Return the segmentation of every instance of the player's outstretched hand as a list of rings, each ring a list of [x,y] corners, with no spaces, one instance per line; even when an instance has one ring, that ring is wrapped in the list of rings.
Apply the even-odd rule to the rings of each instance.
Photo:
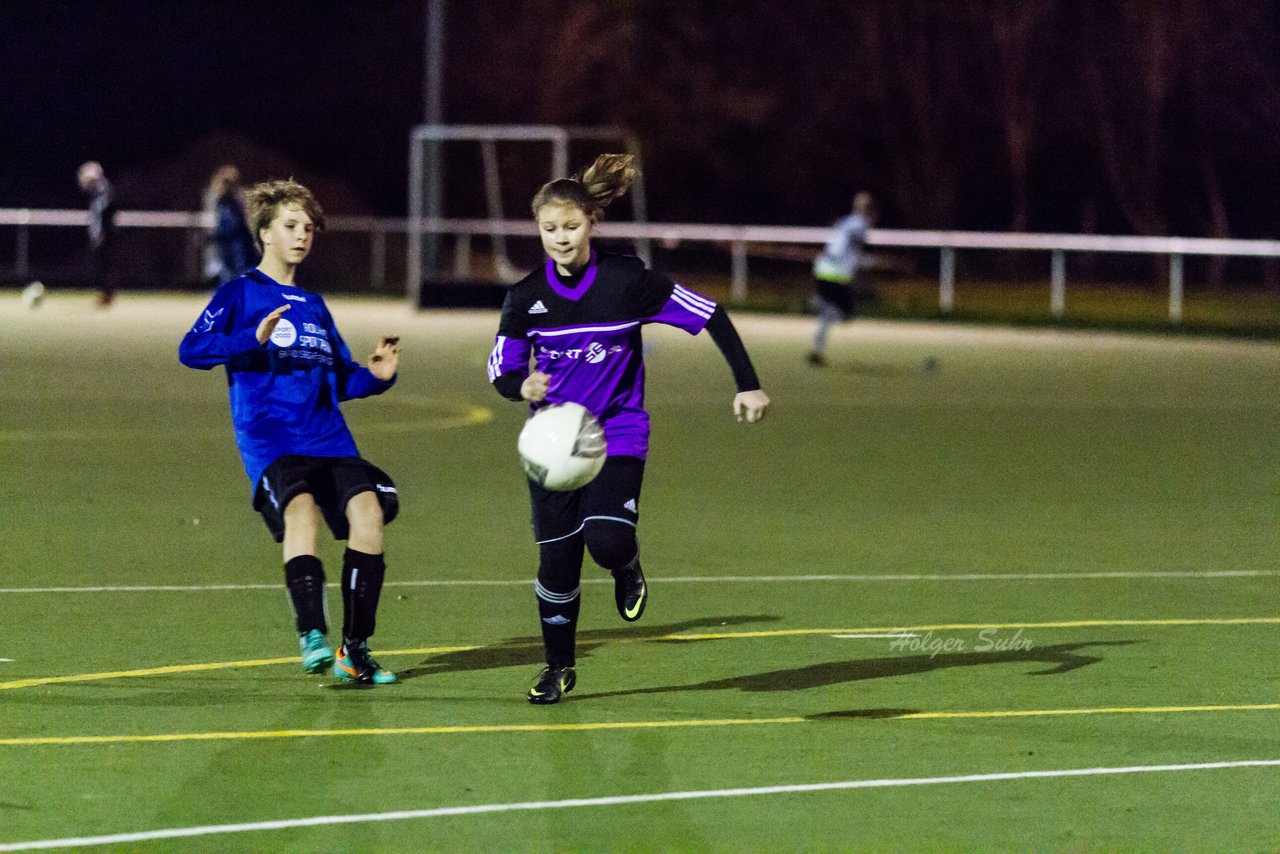
[[[524,381],[520,389],[522,397],[526,400],[533,402],[539,402],[545,399],[549,390],[550,376],[546,373],[534,371]]]
[[[279,322],[282,314],[290,308],[290,304],[284,304],[273,311],[263,318],[258,327],[256,332],[256,336],[259,344],[265,344],[272,334]]]
[[[734,414],[739,422],[745,421],[749,423],[757,422],[763,418],[770,403],[769,397],[760,389],[750,391],[740,392],[735,396],[733,404]]]
[[[370,357],[368,366],[371,373],[380,380],[387,381],[394,377],[398,370],[400,349],[398,336],[383,336]]]

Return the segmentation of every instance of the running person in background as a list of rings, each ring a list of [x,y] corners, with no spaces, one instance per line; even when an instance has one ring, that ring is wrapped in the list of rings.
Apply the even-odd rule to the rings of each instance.
[[[860,192],[854,195],[852,213],[842,218],[833,226],[823,251],[814,261],[813,272],[817,293],[818,321],[812,348],[807,357],[809,363],[818,366],[826,365],[825,350],[831,325],[852,319],[854,315],[854,282],[857,271],[862,262],[867,233],[875,219],[874,204],[870,193]]]
[[[88,209],[90,218],[88,232],[93,287],[97,290],[96,307],[107,308],[115,301],[115,277],[116,233],[115,218],[117,210],[112,184],[106,177],[102,166],[97,161],[87,161],[79,167],[77,178],[79,187],[89,200]]]
[[[593,252],[589,240],[607,205],[625,193],[636,174],[631,155],[606,154],[572,178],[551,181],[534,196],[532,208],[548,261],[510,288],[503,307],[496,343],[489,360],[489,378],[500,394],[513,401],[530,401],[534,410],[545,404],[573,401],[584,406],[602,422],[609,451],[602,471],[590,484],[571,492],[551,492],[530,480],[533,532],[541,553],[535,588],[547,663],[527,695],[530,703],[553,704],[574,687],[576,627],[580,608],[579,587],[584,551],[614,576],[616,608],[625,621],[639,620],[649,599],[636,538],[639,500],[649,440],[649,416],[645,410],[641,326],[660,322],[696,334],[706,328],[731,367],[738,390],[732,408],[739,421],[758,422],[769,405],[743,344],[722,307],[650,270],[637,257]]]
[[[399,362],[398,337],[383,337],[365,368],[354,362],[321,296],[295,285],[295,272],[312,247],[314,231],[324,227],[323,212],[308,189],[290,180],[258,184],[249,193],[249,221],[262,257],[259,266],[222,285],[178,349],[181,363],[197,369],[226,365],[234,432],[253,491],[253,503],[277,542],[283,542],[285,583],[294,609],[305,671],[318,674],[333,665],[334,676],[347,681],[384,684],[396,679],[370,656],[367,640],[374,634],[377,607],[385,571],[383,529],[398,513],[398,494],[387,474],[361,458],[339,408],[340,401],[383,393],[395,383]],[[322,519],[338,540],[347,540],[341,580],[344,609],[343,642],[336,656],[328,644],[324,570],[316,546]]]

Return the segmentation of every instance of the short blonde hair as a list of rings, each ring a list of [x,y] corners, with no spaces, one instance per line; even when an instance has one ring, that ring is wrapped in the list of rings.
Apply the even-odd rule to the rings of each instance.
[[[325,220],[323,210],[309,189],[293,180],[289,179],[263,182],[252,187],[248,194],[248,216],[251,234],[259,252],[264,251],[259,231],[269,227],[283,205],[297,205],[310,217],[317,231],[325,230]]]

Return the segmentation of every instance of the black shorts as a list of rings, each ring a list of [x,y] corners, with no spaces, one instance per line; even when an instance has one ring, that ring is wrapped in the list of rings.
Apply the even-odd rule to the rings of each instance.
[[[346,540],[349,535],[349,526],[345,513],[348,502],[362,492],[374,492],[382,508],[385,524],[389,524],[399,514],[398,494],[394,483],[386,473],[360,457],[325,457],[286,455],[275,460],[264,472],[255,492],[253,506],[260,513],[276,541],[282,542],[284,535],[284,512],[292,498],[304,493],[312,495],[336,540]]]
[[[607,457],[599,476],[578,490],[564,492],[550,491],[530,480],[529,485],[532,509],[532,522],[535,541],[540,544],[569,537],[581,532],[586,522],[593,519],[618,521],[635,527],[638,523],[638,505],[646,461],[630,456]]]
[[[830,304],[839,310],[844,320],[849,320],[855,315],[855,297],[853,283],[845,284],[818,279],[814,279],[819,299]]]

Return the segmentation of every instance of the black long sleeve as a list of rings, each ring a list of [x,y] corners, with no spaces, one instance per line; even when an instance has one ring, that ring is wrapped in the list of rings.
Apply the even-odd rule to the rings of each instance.
[[[497,377],[492,384],[498,393],[509,400],[518,402],[522,400],[521,387],[527,375],[517,371],[508,371]]]
[[[736,329],[722,306],[717,306],[714,311],[705,328],[724,356],[731,369],[739,392],[758,390],[762,387],[746,350]]]

